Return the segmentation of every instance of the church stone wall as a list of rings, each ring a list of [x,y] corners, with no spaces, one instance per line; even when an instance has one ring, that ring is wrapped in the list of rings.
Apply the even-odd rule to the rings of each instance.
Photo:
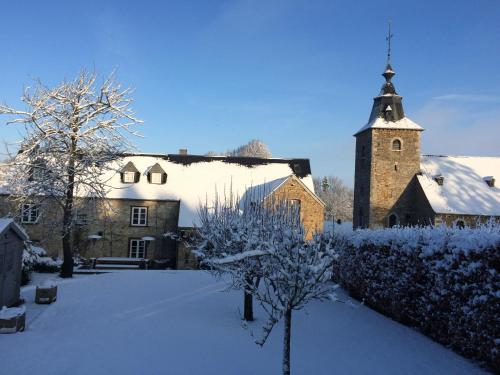
[[[478,223],[484,224],[492,220],[497,221],[495,222],[500,223],[500,216],[492,217],[488,216],[470,215],[448,214],[436,214],[435,221],[434,225],[441,225],[443,224],[450,227],[456,225],[458,221],[462,221],[465,225],[473,228],[477,226]]]
[[[370,205],[370,189],[371,185],[370,174],[372,158],[371,144],[372,142],[372,131],[366,131],[356,137],[355,173],[354,195],[353,218],[353,226],[362,228],[367,226],[369,221]]]
[[[415,176],[420,170],[420,131],[403,129],[378,129],[374,128],[357,135],[356,150],[354,221],[354,227],[363,227],[367,226],[371,228],[384,227],[388,225],[388,216],[393,213],[397,215],[398,221],[401,225],[409,224],[413,219],[415,189],[413,181]],[[401,142],[401,150],[392,150],[392,142],[397,139]],[[366,217],[366,224],[361,224]]]

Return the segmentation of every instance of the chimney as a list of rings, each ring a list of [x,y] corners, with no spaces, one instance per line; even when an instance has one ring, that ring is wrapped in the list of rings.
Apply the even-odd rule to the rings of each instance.
[[[188,150],[184,148],[180,148],[182,149],[179,149],[179,155],[186,155],[188,154]]]

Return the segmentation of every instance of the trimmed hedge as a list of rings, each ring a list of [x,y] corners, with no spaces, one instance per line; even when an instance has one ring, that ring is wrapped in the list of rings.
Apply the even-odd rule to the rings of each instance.
[[[493,369],[500,370],[500,226],[491,224],[472,229],[444,228],[395,228],[380,230],[362,230],[338,236],[339,260],[335,267],[335,276],[338,282],[356,298],[364,300],[366,304],[378,311],[398,321],[418,329],[435,340],[467,357],[475,359]]]

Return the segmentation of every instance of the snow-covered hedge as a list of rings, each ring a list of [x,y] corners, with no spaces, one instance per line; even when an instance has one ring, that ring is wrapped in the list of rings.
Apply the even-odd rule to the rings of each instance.
[[[500,225],[490,224],[473,229],[464,229],[440,227],[408,228],[396,228],[380,230],[362,230],[338,235],[340,254],[335,270],[335,278],[354,296],[364,300],[366,304],[399,321],[417,328],[437,341],[456,350],[464,355],[486,363],[496,369],[500,368]]]

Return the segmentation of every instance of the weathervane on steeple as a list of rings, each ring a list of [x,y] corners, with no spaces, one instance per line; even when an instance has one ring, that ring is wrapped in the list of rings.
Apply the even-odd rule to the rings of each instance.
[[[388,24],[388,34],[386,38],[386,39],[388,43],[387,62],[388,66],[390,64],[391,54],[391,40],[393,36],[393,35],[391,32],[391,22],[389,19]]]

